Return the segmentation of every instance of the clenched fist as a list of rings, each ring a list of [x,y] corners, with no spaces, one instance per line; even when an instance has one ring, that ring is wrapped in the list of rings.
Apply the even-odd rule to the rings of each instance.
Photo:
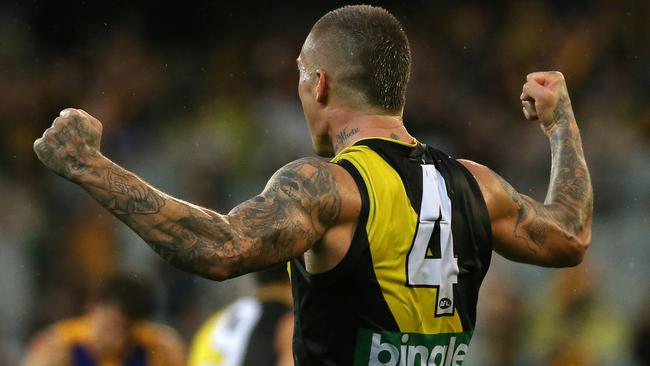
[[[546,133],[550,133],[559,125],[567,125],[574,117],[564,77],[560,72],[554,71],[548,72],[538,72],[532,73],[527,76],[527,81],[523,86],[523,90],[520,98],[522,102],[523,110],[526,119],[531,120],[538,120]]]
[[[46,167],[58,174],[70,180],[75,180],[87,170],[90,159],[99,155],[102,126],[99,121],[84,111],[79,109],[68,108],[62,111],[54,121],[51,127],[46,130],[41,138],[36,139],[33,146],[36,154]]]

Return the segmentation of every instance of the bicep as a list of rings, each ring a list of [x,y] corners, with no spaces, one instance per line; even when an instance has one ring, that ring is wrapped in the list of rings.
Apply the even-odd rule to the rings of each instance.
[[[461,161],[473,174],[478,182],[486,202],[491,221],[494,251],[511,260],[543,266],[563,266],[574,265],[579,255],[576,251],[575,238],[571,235],[559,224],[557,217],[560,212],[556,212],[559,208],[552,205],[546,205],[518,192],[506,181],[487,167],[471,162]]]
[[[550,267],[572,265],[574,256],[573,247],[570,242],[574,239],[560,226],[554,218],[550,208],[525,195],[518,193],[512,189],[512,194],[502,198],[509,207],[507,213],[493,221],[492,226],[494,249],[504,257],[514,261]]]
[[[247,271],[260,269],[286,261],[303,253],[321,238],[326,230],[338,221],[341,208],[341,201],[334,175],[327,163],[315,158],[304,158],[286,165],[273,175],[263,192],[233,209],[228,215],[228,219],[236,234],[237,239],[233,241],[233,245],[239,245],[241,250],[240,257]]]

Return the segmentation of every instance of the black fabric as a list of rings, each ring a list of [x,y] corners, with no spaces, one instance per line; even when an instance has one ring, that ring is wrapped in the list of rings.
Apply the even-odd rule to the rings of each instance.
[[[291,311],[290,307],[283,303],[275,301],[261,301],[262,311],[261,316],[251,333],[248,341],[248,345],[243,359],[242,366],[277,366],[277,353],[275,347],[275,338],[280,320]]]
[[[340,263],[331,271],[321,274],[308,274],[301,257],[290,262],[295,315],[294,346],[294,357],[296,365],[347,365],[352,363],[357,330],[362,327],[382,331],[400,331],[397,323],[385,301],[375,274],[366,231],[369,206],[368,192],[365,183],[353,164],[342,159],[338,164],[347,170],[355,180],[362,197],[362,209],[359,220],[349,251]],[[474,330],[476,316],[476,305],[479,288],[489,266],[492,248],[490,224],[486,206],[479,188],[473,176],[458,162],[442,152],[422,144],[411,147],[380,139],[365,139],[354,144],[368,146],[379,155],[399,174],[415,212],[420,212],[422,192],[422,164],[434,164],[445,180],[447,191],[452,203],[452,230],[454,241],[454,254],[458,259],[459,271],[458,284],[454,286],[455,309],[459,312],[464,331]]]
[[[355,145],[366,145],[377,153],[399,173],[416,213],[420,210],[422,190],[422,181],[421,164],[434,164],[444,179],[449,197],[452,204],[452,229],[454,244],[454,253],[458,260],[459,271],[458,284],[454,286],[454,298],[459,300],[455,305],[461,316],[461,322],[465,331],[474,329],[476,318],[476,307],[479,289],[491,261],[492,245],[491,225],[486,205],[477,182],[470,172],[460,163],[444,152],[420,143],[413,147],[403,145],[380,139],[359,140]]]
[[[350,173],[359,188],[362,198],[362,207],[360,217],[348,252],[339,264],[330,271],[320,274],[311,274],[306,271],[302,258],[291,260],[291,274],[295,311],[295,325],[293,343],[295,365],[346,365],[352,362],[357,331],[361,327],[382,330],[397,331],[399,328],[385,301],[375,274],[366,231],[369,207],[368,194],[363,180],[355,168],[350,162],[344,160],[337,163]]]

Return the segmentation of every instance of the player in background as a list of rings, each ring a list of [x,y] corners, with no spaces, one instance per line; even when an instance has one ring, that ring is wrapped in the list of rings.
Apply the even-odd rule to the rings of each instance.
[[[255,273],[257,288],[255,296],[247,296],[238,299],[226,307],[216,312],[198,331],[190,347],[189,366],[293,366],[292,348],[293,322],[291,288],[286,265],[280,265]]]
[[[100,289],[91,302],[86,313],[78,317],[63,320],[54,324],[37,334],[31,342],[22,363],[23,366],[185,366],[185,346],[175,331],[169,327],[149,322],[145,320],[154,310],[154,301],[152,288],[140,281],[128,276],[120,275],[110,280]]]

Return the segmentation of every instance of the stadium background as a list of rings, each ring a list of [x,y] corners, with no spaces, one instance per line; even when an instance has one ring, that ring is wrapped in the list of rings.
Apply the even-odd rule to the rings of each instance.
[[[342,4],[334,1],[297,3],[236,1],[136,2],[5,1],[0,6],[0,346],[0,365],[15,365],[29,337],[39,327],[83,310],[83,296],[110,274],[123,269],[155,279],[160,301],[159,319],[177,328],[187,340],[203,319],[219,306],[253,289],[249,277],[216,284],[181,272],[164,263],[142,242],[75,187],[45,170],[35,158],[31,145],[63,107],[81,107],[104,122],[103,149],[106,155],[171,194],[224,212],[260,190],[273,171],[290,160],[312,153],[296,90],[297,74],[294,60],[311,25],[325,12]],[[481,293],[478,331],[471,348],[467,365],[641,365],[635,349],[649,357],[650,285],[650,1],[513,2],[372,2],[386,7],[401,19],[411,42],[414,60],[405,118],[407,127],[422,141],[492,167],[522,191],[543,200],[549,176],[549,143],[535,125],[524,122],[518,98],[525,75],[530,71],[556,69],[564,72],[582,133],[596,197],[592,246],[584,263],[575,269],[549,270],[510,263],[496,256]]]

